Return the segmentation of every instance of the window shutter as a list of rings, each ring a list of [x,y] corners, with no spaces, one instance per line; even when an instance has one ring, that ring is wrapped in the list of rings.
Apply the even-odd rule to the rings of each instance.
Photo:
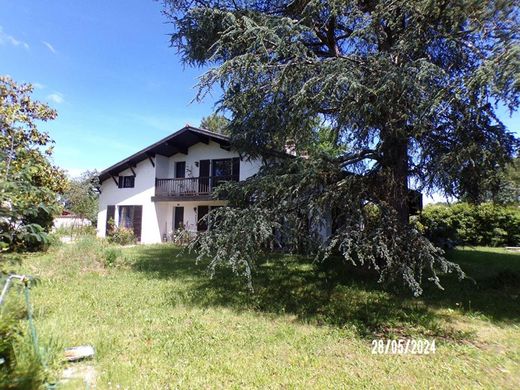
[[[123,184],[124,178],[123,176],[118,176],[118,188],[123,188]]]
[[[134,206],[134,211],[132,224],[134,233],[136,237],[139,242],[141,241],[142,223],[142,206]]]
[[[115,206],[113,205],[108,205],[107,208],[106,228],[106,230],[105,234],[108,235],[109,231],[109,221],[110,219],[114,220],[115,216]]]
[[[233,180],[239,181],[240,173],[240,158],[233,158],[232,167],[232,172]]]

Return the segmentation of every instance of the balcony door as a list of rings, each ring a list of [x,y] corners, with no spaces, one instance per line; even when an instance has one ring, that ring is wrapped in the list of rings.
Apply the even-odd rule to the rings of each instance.
[[[210,185],[209,181],[210,171],[210,160],[201,160],[199,164],[199,193],[209,193],[210,191]]]
[[[181,162],[176,162],[175,167],[175,178],[185,178],[186,166],[186,162],[184,161],[179,161]]]

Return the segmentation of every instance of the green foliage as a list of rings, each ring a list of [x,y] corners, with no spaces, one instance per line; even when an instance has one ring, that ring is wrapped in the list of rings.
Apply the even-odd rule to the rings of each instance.
[[[183,226],[181,226],[181,227],[172,232],[171,233],[169,238],[171,242],[172,242],[176,245],[182,246],[186,246],[192,242],[194,238],[194,234],[188,230]]]
[[[335,134],[335,141],[365,161],[378,163],[377,170],[392,166],[390,153],[396,152],[399,139],[408,143],[403,153],[409,157],[409,171],[427,187],[436,187],[455,195],[467,194],[478,198],[483,182],[510,160],[519,143],[495,116],[495,107],[486,102],[497,101],[515,110],[518,105],[518,76],[519,60],[516,30],[519,21],[515,1],[485,2],[470,0],[448,3],[441,0],[400,0],[387,4],[381,1],[355,2],[340,0],[292,2],[243,2],[212,0],[201,3],[178,0],[164,0],[166,13],[176,28],[172,36],[172,45],[181,51],[186,64],[211,66],[201,79],[199,99],[215,85],[224,90],[216,108],[231,113],[230,133],[236,144],[253,155],[267,155],[269,150],[282,150],[289,139],[299,145],[310,140],[317,118],[326,120]],[[365,171],[370,170],[373,164],[366,164]]]
[[[505,207],[487,203],[475,206],[465,203],[460,203],[449,206],[445,205],[429,205],[423,211],[419,220],[424,227],[425,233],[431,240],[444,246],[465,245],[508,246],[520,246],[520,210],[516,207]]]
[[[63,226],[53,230],[54,235],[61,237],[64,236],[74,237],[89,236],[96,236],[96,225],[83,225],[81,226],[69,226],[67,227]]]
[[[281,168],[271,167],[246,183],[226,187],[233,206],[241,209],[233,213],[229,208],[216,212],[220,220],[211,232],[198,238],[198,247],[217,262],[246,275],[254,268],[254,252],[269,246],[324,254],[340,253],[346,261],[377,269],[380,281],[402,280],[418,295],[424,272],[438,285],[437,270],[461,270],[443,259],[442,253],[409,226],[408,182],[418,183],[420,189],[432,189],[479,203],[497,173],[511,161],[519,147],[519,140],[497,119],[495,102],[516,111],[519,101],[518,71],[520,67],[518,37],[519,14],[516,0],[489,2],[473,0],[449,1],[440,0],[352,1],[338,0],[281,2],[217,0],[204,1],[164,0],[166,13],[173,24],[172,45],[180,51],[186,64],[208,67],[200,80],[198,100],[215,87],[223,92],[216,109],[231,114],[228,128],[234,146],[248,156],[272,159],[273,151],[283,152],[288,142],[311,157],[307,162],[280,162]],[[318,244],[311,228],[319,223],[319,216],[328,212],[335,214],[336,229],[325,245]],[[381,213],[369,222],[363,207],[374,203]],[[331,128],[325,146],[317,133],[320,123]],[[283,230],[278,238],[274,230]]]
[[[98,172],[94,170],[95,171],[86,171],[81,174],[80,177],[69,180],[68,187],[63,195],[64,207],[78,216],[90,220],[94,225],[97,221],[98,203],[98,198],[99,194],[98,189],[99,185]]]
[[[274,249],[316,255],[316,261],[326,261],[330,256],[340,255],[345,264],[353,264],[362,268],[374,270],[380,282],[386,285],[392,284],[405,285],[417,296],[423,292],[423,277],[440,287],[438,275],[453,272],[462,278],[463,274],[459,267],[443,258],[443,251],[433,245],[413,227],[400,224],[395,212],[370,195],[378,183],[366,177],[348,174],[338,169],[329,160],[309,158],[283,161],[263,169],[260,174],[238,183],[233,182],[217,187],[216,196],[227,198],[230,207],[223,207],[211,211],[206,218],[211,222],[211,228],[208,232],[198,235],[189,247],[198,251],[200,259],[211,256],[210,270],[213,274],[218,266],[227,266],[236,273],[245,276],[250,287],[252,283],[251,276],[256,264],[265,252]],[[328,218],[332,219],[333,229],[327,237],[321,237],[318,233]]]
[[[45,249],[47,242],[47,235],[48,231],[52,225],[52,215],[56,214],[60,209],[58,204],[51,201],[50,205],[42,203],[34,204],[32,199],[38,193],[44,196],[51,196],[49,188],[37,187],[30,183],[30,179],[26,174],[28,167],[18,173],[12,175],[10,180],[0,180],[0,247],[4,250],[38,250]]]
[[[135,244],[136,238],[133,230],[129,228],[120,227],[116,227],[111,230],[107,238],[109,242],[121,245]]]
[[[226,135],[228,135],[227,127],[230,121],[225,116],[215,113],[210,115],[202,118],[200,125],[201,128],[209,130],[213,132],[220,133]]]
[[[505,171],[500,173],[491,187],[487,199],[493,201],[494,203],[507,205],[508,204],[520,204],[520,158],[516,158],[511,163],[507,165]]]
[[[31,99],[32,85],[17,84],[10,78],[3,76],[0,79],[0,229],[0,239],[3,249],[17,250],[24,249],[34,250],[43,248],[45,244],[45,234],[51,229],[53,217],[60,211],[58,195],[64,191],[65,176],[61,170],[50,163],[48,159],[52,154],[52,141],[48,134],[38,130],[35,122],[53,120],[57,113],[46,105]]]
[[[0,311],[0,388],[5,389],[36,389],[43,385],[44,377],[43,368],[34,353],[32,346],[23,328],[25,324],[24,317],[25,311],[11,307],[7,310]]]
[[[103,262],[105,266],[112,267],[116,264],[117,260],[121,258],[122,257],[122,253],[120,248],[109,247],[105,249],[103,254],[104,258],[104,262]]]

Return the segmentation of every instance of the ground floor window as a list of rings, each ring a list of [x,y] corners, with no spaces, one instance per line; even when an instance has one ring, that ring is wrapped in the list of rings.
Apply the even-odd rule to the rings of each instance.
[[[143,206],[139,205],[123,205],[117,207],[118,212],[117,227],[122,228],[132,229],[134,233],[137,240],[140,241],[141,239],[142,223],[142,216]],[[108,206],[108,214],[112,210],[114,206]],[[107,222],[108,225],[108,219]]]
[[[174,221],[173,226],[174,224],[174,230],[178,230],[179,229],[184,228],[184,207],[174,207]]]
[[[118,225],[119,227],[128,228],[130,229],[133,228],[133,222],[135,211],[135,210],[134,206],[119,206],[119,216]]]
[[[211,220],[204,219],[204,218],[210,211],[218,208],[223,206],[213,206],[201,205],[203,206],[198,206],[197,211],[197,231],[206,231],[211,228]]]
[[[204,205],[200,205],[197,209],[197,231],[206,231],[208,227],[206,219],[204,217],[208,214],[209,210],[209,206]]]

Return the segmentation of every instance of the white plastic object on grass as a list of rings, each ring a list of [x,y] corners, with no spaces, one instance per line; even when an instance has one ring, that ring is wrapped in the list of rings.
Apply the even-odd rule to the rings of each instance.
[[[94,349],[92,346],[88,345],[83,345],[85,346],[80,346],[68,348],[65,349],[65,358],[69,361],[75,361],[93,357],[95,353]]]

